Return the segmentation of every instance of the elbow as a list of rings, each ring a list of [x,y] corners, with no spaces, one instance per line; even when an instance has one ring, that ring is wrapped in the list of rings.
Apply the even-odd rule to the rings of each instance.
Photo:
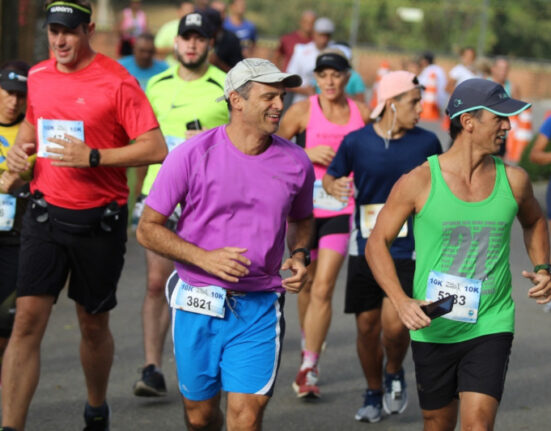
[[[136,238],[139,244],[143,246],[145,248],[147,248],[147,241],[146,228],[144,227],[144,223],[140,219],[136,232]]]
[[[154,163],[162,163],[168,154],[168,148],[163,139],[162,143],[157,147],[159,147],[155,153],[155,158]]]

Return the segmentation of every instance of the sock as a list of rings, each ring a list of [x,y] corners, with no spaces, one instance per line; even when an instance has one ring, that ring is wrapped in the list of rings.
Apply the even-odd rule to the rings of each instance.
[[[97,417],[103,417],[107,418],[109,415],[109,409],[106,401],[103,401],[105,402],[101,405],[97,407],[93,407],[88,404],[88,402],[86,402],[85,409],[85,416],[90,418]]]
[[[316,366],[318,362],[319,358],[319,353],[307,350],[302,351],[304,352],[303,361],[300,369],[303,370],[307,368],[312,368]]]

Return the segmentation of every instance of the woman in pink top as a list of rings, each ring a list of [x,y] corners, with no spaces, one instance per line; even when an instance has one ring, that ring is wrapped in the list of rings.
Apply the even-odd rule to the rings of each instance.
[[[141,0],[130,0],[130,7],[123,9],[121,20],[119,24],[119,36],[120,38],[118,51],[120,56],[125,56],[133,54],[133,47],[135,39],[138,35],[147,32],[147,21],[145,12],[141,8]]]
[[[345,135],[364,126],[369,120],[370,112],[367,105],[347,98],[344,91],[350,75],[350,66],[344,54],[338,50],[328,50],[321,53],[316,60],[315,76],[322,93],[291,106],[282,119],[279,134],[288,139],[302,132],[306,132],[305,149],[314,167],[316,180],[314,188],[314,214],[316,221],[316,229],[312,246],[312,264],[308,267],[310,283],[302,290],[298,300],[299,318],[303,334],[302,363],[293,385],[298,397],[320,397],[320,392],[317,384],[318,376],[317,365],[320,353],[330,325],[331,317],[331,300],[338,273],[347,253],[347,248],[350,229],[350,217],[354,209],[351,178],[341,179],[343,187],[348,189],[347,202],[340,201],[327,194],[321,185],[321,180]]]

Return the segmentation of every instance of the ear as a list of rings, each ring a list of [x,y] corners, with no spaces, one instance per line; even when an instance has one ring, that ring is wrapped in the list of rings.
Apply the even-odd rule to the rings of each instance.
[[[462,125],[464,130],[470,133],[473,131],[474,125],[474,117],[469,113],[465,113],[460,115],[460,121]]]
[[[88,33],[90,37],[94,34],[95,30],[95,24],[94,22],[90,22],[88,25]]]
[[[232,91],[229,95],[229,100],[231,104],[232,108],[232,111],[241,111],[243,108],[243,100],[244,100],[236,91]]]

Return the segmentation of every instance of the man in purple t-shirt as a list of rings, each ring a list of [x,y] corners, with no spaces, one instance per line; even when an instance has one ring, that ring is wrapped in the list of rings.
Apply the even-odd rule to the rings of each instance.
[[[301,85],[300,76],[282,73],[268,60],[247,59],[238,63],[226,76],[224,95],[231,112],[231,124],[207,131],[191,139],[170,153],[160,170],[150,192],[137,232],[138,239],[142,245],[175,261],[176,270],[167,282],[167,298],[173,311],[173,338],[180,390],[183,396],[187,429],[222,429],[223,415],[219,406],[221,390],[228,391],[227,429],[260,429],[263,411],[272,393],[279,363],[284,329],[283,318],[283,292],[299,292],[306,280],[306,266],[309,262],[308,245],[313,226],[312,201],[314,175],[311,163],[301,148],[273,134],[278,130],[286,87]],[[175,233],[163,226],[178,204],[183,211]],[[286,230],[291,256],[281,266]],[[292,274],[282,281],[279,270],[290,270]]]

